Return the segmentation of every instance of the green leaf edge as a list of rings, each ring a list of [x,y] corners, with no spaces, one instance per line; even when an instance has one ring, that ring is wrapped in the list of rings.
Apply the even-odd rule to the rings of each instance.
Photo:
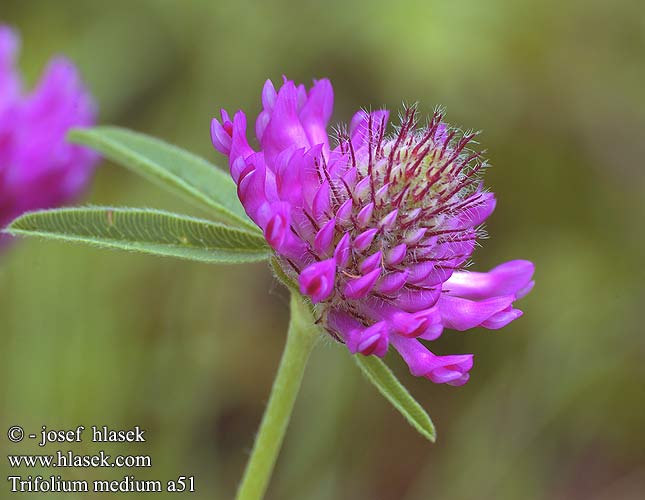
[[[171,217],[193,223],[205,224],[229,231],[242,233],[265,243],[262,238],[255,234],[240,228],[233,228],[225,224],[175,213],[163,210],[126,207],[96,206],[86,206],[82,207],[67,207],[49,210],[42,210],[27,212],[13,220],[2,232],[15,236],[34,236],[44,239],[86,244],[99,248],[116,249],[157,256],[177,258],[183,260],[213,264],[220,263],[228,264],[261,262],[270,258],[273,254],[270,248],[266,245],[261,249],[256,250],[245,248],[236,249],[232,248],[221,251],[233,253],[239,250],[239,257],[229,258],[220,256],[209,259],[165,251],[164,247],[171,249],[175,248],[185,250],[206,253],[210,250],[188,247],[179,244],[159,243],[146,242],[141,244],[130,242],[120,244],[118,240],[110,240],[98,241],[94,238],[44,231],[36,231],[17,227],[35,216],[50,214],[57,214],[69,212],[100,211],[127,212],[145,212],[155,215]],[[153,252],[144,247],[159,247],[157,251]]]
[[[88,147],[97,151],[106,157],[133,172],[156,184],[199,204],[205,208],[215,210],[222,219],[256,233],[260,233],[259,229],[248,217],[235,213],[217,201],[207,196],[181,177],[174,175],[165,169],[154,166],[154,162],[100,132],[109,132],[126,133],[142,140],[147,140],[186,156],[198,163],[204,164],[212,169],[209,173],[220,177],[218,181],[228,184],[234,188],[235,184],[229,176],[217,167],[201,157],[184,149],[155,137],[122,127],[110,126],[99,126],[88,128],[71,128],[67,135],[67,141]],[[136,161],[136,166],[132,166],[132,160]]]
[[[412,396],[409,391],[405,388],[386,364],[382,360],[375,356],[363,356],[359,354],[353,356],[356,363],[366,377],[377,389],[404,417],[420,434],[433,443],[436,441],[436,429],[429,415],[417,401]],[[398,398],[386,389],[387,381],[393,386],[398,394]]]

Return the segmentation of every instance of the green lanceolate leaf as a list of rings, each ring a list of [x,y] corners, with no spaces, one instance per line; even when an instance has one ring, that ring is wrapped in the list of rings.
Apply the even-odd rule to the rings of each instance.
[[[202,158],[163,141],[140,133],[121,128],[104,126],[92,128],[72,130],[68,136],[70,141],[87,146],[98,151],[110,159],[160,185],[185,196],[190,200],[198,203],[223,221],[257,232],[258,228],[247,216],[238,198],[235,184],[229,175]]]
[[[366,377],[379,391],[408,421],[418,432],[431,441],[434,442],[436,438],[435,426],[429,416],[421,406],[409,393],[383,361],[375,356],[370,356],[354,355],[354,359]]]
[[[102,207],[66,208],[28,213],[14,220],[5,231],[11,234],[33,236],[66,241],[86,243],[102,247],[119,249],[210,263],[237,263],[261,261],[270,257],[271,253],[262,237],[244,230],[231,228],[222,224],[157,210]]]

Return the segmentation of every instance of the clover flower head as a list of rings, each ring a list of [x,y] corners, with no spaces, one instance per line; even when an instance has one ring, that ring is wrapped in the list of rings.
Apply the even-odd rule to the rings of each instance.
[[[95,122],[96,108],[90,95],[85,88],[73,64],[65,58],[58,57],[51,60],[35,89],[29,93],[23,93],[20,76],[15,66],[19,45],[19,38],[11,28],[0,25],[0,228],[4,227],[10,220],[27,211],[54,207],[73,200],[86,186],[98,157],[90,150],[65,142],[65,135],[69,128],[76,126],[89,126]],[[8,236],[0,234],[0,245],[7,242]]]
[[[239,110],[232,119],[224,110],[211,124],[213,146],[229,158],[230,171],[247,214],[263,231],[285,273],[298,283],[302,293],[310,298],[325,329],[355,354],[384,356],[390,345],[399,352],[413,375],[452,385],[462,385],[468,380],[474,357],[470,354],[437,356],[420,341],[435,341],[446,328],[463,331],[476,327],[499,329],[523,314],[513,304],[532,289],[533,263],[522,260],[510,261],[484,273],[465,271],[484,221],[495,208],[495,196],[483,188],[480,177],[486,163],[470,147],[475,134],[465,134],[445,123],[439,111],[421,126],[415,107],[406,109],[397,128],[388,132],[388,110],[358,111],[347,127],[339,129],[335,143],[331,145],[327,129],[333,106],[333,89],[328,79],[317,80],[310,90],[285,78],[279,92],[269,80],[262,91],[263,109],[254,124],[260,150],[251,149],[246,136],[246,115]]]

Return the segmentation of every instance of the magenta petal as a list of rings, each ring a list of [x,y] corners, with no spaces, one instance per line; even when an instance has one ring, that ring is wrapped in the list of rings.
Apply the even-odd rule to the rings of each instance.
[[[424,340],[433,341],[437,339],[442,335],[444,328],[443,324],[441,322],[434,324],[428,326],[427,330],[417,337]]]
[[[392,315],[392,325],[394,330],[405,337],[412,338],[422,337],[427,340],[435,340],[442,332],[441,318],[439,312],[435,307],[430,309],[421,311],[413,314],[402,312],[397,312]]]
[[[341,239],[337,245],[334,254],[334,258],[339,268],[343,268],[347,266],[349,259],[351,255],[351,237],[349,233],[346,233]]]
[[[382,321],[375,323],[367,328],[344,312],[333,309],[331,309],[328,315],[328,323],[332,330],[336,332],[345,343],[352,354],[374,355],[382,357],[386,354],[389,343],[389,330],[386,322]]]
[[[370,134],[374,140],[377,137],[382,126],[386,126],[389,115],[389,110],[377,110],[370,113],[362,110],[355,114],[350,123],[350,132],[352,142],[357,149],[363,146],[369,139]]]
[[[312,205],[313,215],[318,221],[325,216],[325,214],[329,212],[330,206],[330,188],[329,183],[326,181],[321,184],[316,193],[314,197]]]
[[[453,385],[461,385],[465,382],[464,377],[473,366],[473,355],[469,354],[461,355],[437,356],[428,350],[416,339],[411,339],[396,335],[392,335],[390,340],[405,361],[413,375],[427,378],[436,383],[445,383]]]
[[[481,326],[487,321],[510,306],[516,298],[512,295],[508,295],[496,297],[480,301],[479,302],[443,294],[440,298],[437,304],[442,317],[443,325],[449,328],[462,331]]]
[[[466,384],[470,378],[470,374],[469,373],[465,373],[459,378],[454,379],[449,382],[447,382],[447,385],[456,386],[462,386]]]
[[[405,284],[409,273],[407,270],[396,272],[391,272],[380,278],[375,287],[375,290],[383,294],[388,295],[398,292]]]
[[[331,330],[334,331],[343,342],[347,343],[355,332],[364,329],[365,327],[355,319],[345,312],[337,309],[331,308],[327,315],[327,323]]]
[[[19,48],[20,42],[19,36],[10,26],[0,25],[0,68],[4,69],[13,65]]]
[[[230,168],[231,176],[238,186],[239,188],[239,182],[241,181],[242,173],[247,174],[249,171],[249,166],[243,157],[239,157],[230,163]]]
[[[534,264],[526,260],[513,260],[497,266],[486,273],[476,272],[454,272],[450,278],[445,283],[444,288],[449,294],[475,300],[488,298],[501,295],[517,294],[523,296],[532,288],[532,278],[534,271]]]
[[[527,295],[533,288],[535,284],[535,281],[531,280],[527,285],[516,292],[516,299],[520,299]]]
[[[358,172],[356,167],[352,167],[347,169],[347,170],[342,176],[342,181],[343,185],[350,189],[354,188],[357,182]]]
[[[335,259],[329,259],[310,265],[301,272],[299,277],[300,291],[305,295],[309,296],[314,304],[325,300],[333,293],[336,268]]]
[[[440,289],[426,289],[422,290],[418,289],[412,289],[405,287],[400,292],[394,303],[395,306],[407,312],[417,312],[432,307],[437,301],[441,293]]]
[[[299,149],[289,148],[277,155],[274,161],[274,167],[276,178],[276,185],[279,197],[284,200],[292,203],[297,206],[302,203],[302,187],[299,181],[299,171],[305,163],[304,154],[304,148]]]
[[[373,270],[377,267],[380,267],[382,260],[382,251],[377,251],[377,252],[366,258],[360,263],[359,267],[359,271],[363,274],[368,273]]]
[[[351,198],[348,198],[338,209],[336,213],[336,218],[338,222],[342,224],[348,222],[349,222],[351,216],[353,203]]]
[[[277,98],[277,93],[273,84],[271,80],[267,79],[263,87],[262,94],[262,103],[265,111],[269,112],[273,111]]]
[[[304,154],[298,168],[296,181],[300,186],[303,198],[302,209],[306,206],[311,206],[313,200],[321,185],[320,178],[318,174],[317,167],[322,151],[322,145],[318,145],[304,150]]]
[[[266,195],[265,190],[266,170],[263,163],[258,156],[256,163],[247,164],[245,170],[240,173],[238,185],[238,196],[250,218],[259,224],[258,211],[261,206],[268,201]]]
[[[435,369],[424,377],[436,383],[445,383],[449,385],[458,386],[464,385],[469,379],[469,374],[462,371],[462,368],[453,361],[454,356],[445,356],[436,358],[447,364],[445,366],[441,366]]]
[[[402,219],[403,221],[408,222],[414,221],[418,220],[421,213],[421,208],[415,208],[403,214]]]
[[[459,213],[458,218],[459,222],[457,226],[466,228],[471,227],[475,227],[481,224],[491,215],[494,210],[496,205],[496,201],[493,193],[488,192],[484,193],[479,192],[474,194],[468,199],[473,201],[464,209]]]
[[[225,155],[229,155],[231,150],[232,136],[233,131],[231,121],[227,122],[223,119],[221,124],[217,119],[213,118],[211,122],[211,140],[216,150]],[[224,127],[228,126],[228,130]]]
[[[428,287],[432,287],[437,286],[444,283],[448,279],[449,279],[453,272],[453,268],[449,267],[437,266],[428,273],[423,279],[415,283]]]
[[[234,114],[232,129],[232,136],[231,147],[229,155],[229,163],[231,164],[239,157],[246,158],[253,154],[254,152],[248,143],[246,135],[246,115],[241,111],[239,111]]]
[[[262,111],[258,116],[256,120],[255,130],[256,132],[256,136],[261,143],[265,131],[270,121],[271,116],[268,111]]]
[[[389,345],[388,334],[388,330],[386,322],[382,321],[362,330],[355,330],[348,340],[347,345],[351,353],[359,353],[366,356],[371,355],[375,355],[382,358],[386,353]]]
[[[363,207],[358,213],[357,218],[358,224],[360,228],[365,228],[369,224],[374,208],[374,203],[370,202],[370,203]]]
[[[447,141],[448,135],[449,133],[447,125],[443,123],[439,123],[436,130],[434,137],[434,141],[442,145]]]
[[[325,78],[316,82],[310,91],[307,99],[300,113],[300,119],[311,145],[315,145],[322,144],[325,155],[328,156],[329,143],[326,128],[332,113],[333,107],[333,90],[330,81]]]
[[[307,101],[307,92],[306,87],[302,84],[297,85],[297,108],[299,113],[300,113]],[[285,84],[289,80],[285,77],[283,77]]]
[[[379,204],[387,203],[387,194],[391,183],[387,183],[377,190],[374,197],[377,204],[381,205]]]
[[[505,310],[495,314],[482,323],[481,326],[485,328],[494,330],[502,328],[507,325],[511,322],[518,318],[522,316],[522,311],[510,307]]]
[[[374,228],[365,231],[357,236],[354,241],[354,247],[357,251],[361,252],[367,249],[371,245],[373,240],[375,236],[378,232],[378,229]]]
[[[268,203],[268,202],[261,205],[257,211],[256,216],[258,225],[263,228],[265,237],[267,241],[272,247],[277,252],[289,258],[297,258],[307,250],[304,242],[295,236],[291,229],[292,221],[291,214],[292,208],[290,204],[286,202],[278,202]]]
[[[394,225],[396,221],[398,214],[398,209],[395,209],[385,216],[379,223],[379,227],[390,230]]]
[[[370,190],[371,179],[369,177],[365,177],[356,183],[354,190],[354,195],[360,199],[364,199],[368,194]]]
[[[286,235],[289,230],[289,220],[285,213],[277,213],[269,221],[264,231],[264,234],[267,241],[274,249],[279,250],[281,246],[285,241]]]
[[[394,247],[389,250],[385,259],[386,263],[391,266],[395,266],[401,263],[404,259],[406,255],[407,251],[407,245],[404,243]]]
[[[413,245],[419,242],[424,236],[427,231],[427,228],[419,228],[408,231],[405,235],[404,241],[409,245]]]
[[[334,233],[335,227],[335,219],[332,218],[321,228],[316,235],[314,241],[314,248],[319,254],[324,255],[329,251],[333,242]]]
[[[262,137],[261,144],[267,158],[271,160],[282,150],[286,149],[291,146],[299,147],[310,147],[310,143],[298,115],[298,91],[295,85],[292,81],[286,81],[278,92],[271,115],[271,119],[265,129]]]
[[[418,284],[424,282],[426,279],[435,268],[435,262],[422,262],[420,263],[414,264],[407,266],[410,273],[408,281],[413,284]]]
[[[349,280],[345,286],[343,292],[346,297],[352,299],[359,299],[363,297],[372,290],[381,273],[380,267],[359,278]]]

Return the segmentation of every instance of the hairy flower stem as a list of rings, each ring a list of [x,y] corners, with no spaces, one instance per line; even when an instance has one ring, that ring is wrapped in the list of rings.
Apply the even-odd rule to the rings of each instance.
[[[278,456],[302,380],[308,358],[319,336],[308,306],[297,293],[293,292],[291,296],[291,314],[286,343],[271,393],[255,442],[254,446],[236,496],[236,500],[261,500],[264,495]]]

